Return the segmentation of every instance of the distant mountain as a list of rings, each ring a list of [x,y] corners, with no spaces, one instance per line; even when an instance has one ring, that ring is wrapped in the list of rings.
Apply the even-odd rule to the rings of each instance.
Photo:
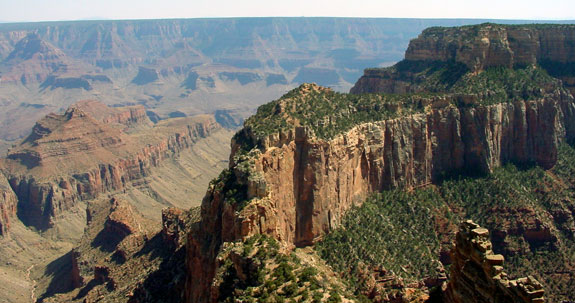
[[[313,82],[346,92],[366,68],[387,66],[401,59],[409,41],[428,26],[449,26],[480,23],[487,20],[319,18],[225,18],[221,19],[191,19],[51,22],[0,24],[0,139],[11,140],[24,137],[34,122],[51,111],[63,110],[80,99],[95,99],[107,104],[142,105],[161,118],[169,117],[175,112],[191,115],[213,112],[218,109],[233,110],[245,117],[265,101],[279,97],[288,90],[304,82]],[[43,105],[40,107],[21,107],[22,102]]]

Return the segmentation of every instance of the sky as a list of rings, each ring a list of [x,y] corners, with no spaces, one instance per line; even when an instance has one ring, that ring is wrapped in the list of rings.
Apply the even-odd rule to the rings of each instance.
[[[480,1],[458,0],[299,0],[166,0],[155,0],[0,0],[0,22],[57,21],[64,20],[117,19],[152,19],[175,18],[292,16],[369,17],[412,18],[457,18],[547,20],[575,20],[575,0],[484,0]]]

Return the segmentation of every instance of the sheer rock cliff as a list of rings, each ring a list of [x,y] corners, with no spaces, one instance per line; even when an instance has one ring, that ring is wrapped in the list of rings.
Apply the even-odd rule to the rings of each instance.
[[[432,62],[441,62],[460,63],[472,72],[476,73],[491,67],[503,67],[510,68],[531,65],[538,65],[545,69],[549,74],[563,80],[564,84],[573,93],[575,89],[575,73],[573,69],[575,57],[571,54],[575,53],[575,26],[571,25],[511,25],[485,24],[476,26],[454,27],[435,27],[427,29],[415,39],[411,41],[405,55],[405,61],[420,65]],[[402,93],[419,91],[414,74],[408,71],[404,73],[383,69],[368,69],[351,90],[352,93],[386,92]]]
[[[445,176],[462,172],[487,173],[508,162],[539,165],[546,169],[553,167],[557,159],[558,144],[564,140],[572,140],[575,135],[575,105],[572,94],[560,85],[542,87],[537,93],[497,102],[489,102],[489,93],[472,95],[448,91],[439,91],[430,97],[422,97],[416,102],[421,111],[366,123],[357,123],[347,130],[328,138],[316,134],[317,127],[305,124],[305,94],[325,90],[315,85],[304,85],[286,95],[296,101],[288,104],[280,99],[270,111],[272,115],[280,115],[286,124],[263,136],[248,123],[233,139],[229,170],[223,172],[210,186],[202,204],[202,221],[188,234],[187,255],[188,279],[185,296],[189,302],[216,302],[219,290],[211,284],[218,267],[216,259],[222,243],[241,240],[256,234],[272,235],[287,247],[312,245],[333,228],[337,227],[344,214],[353,206],[359,204],[371,193],[393,188],[412,189],[439,181]],[[479,74],[482,68],[494,66],[510,68],[541,56],[539,48],[530,48],[524,53],[516,52],[518,57],[510,63],[472,52],[467,54],[479,63],[471,66],[471,61],[461,60],[469,77]],[[366,76],[359,80],[352,92],[391,92],[396,93],[417,92],[392,78],[370,77],[367,70]],[[423,44],[412,42],[407,58],[422,60],[452,60],[452,58],[437,57],[433,43]],[[483,41],[482,31],[469,38],[459,38]],[[490,33],[499,27],[484,25],[481,29]],[[505,42],[498,38],[489,41],[493,47]],[[338,119],[335,115],[322,121],[309,122],[319,124]],[[351,106],[343,115],[362,110]],[[281,116],[293,108],[293,116]],[[554,60],[569,60],[557,54]],[[400,91],[393,88],[397,83],[403,87]],[[396,112],[403,111],[400,104]],[[468,49],[463,44],[462,52]]]

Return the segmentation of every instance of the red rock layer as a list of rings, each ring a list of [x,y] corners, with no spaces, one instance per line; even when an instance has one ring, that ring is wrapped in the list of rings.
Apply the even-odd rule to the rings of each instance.
[[[0,236],[5,236],[8,232],[10,228],[11,219],[15,218],[17,210],[17,203],[18,201],[16,196],[10,187],[7,180],[5,179],[4,175],[0,173]]]
[[[48,79],[49,76],[55,73],[64,73],[69,72],[74,69],[72,61],[59,49],[43,40],[36,33],[29,33],[16,44],[13,51],[7,57],[2,64],[7,66],[5,73],[1,77],[3,83],[21,83],[25,85],[32,83],[41,83]]]
[[[452,261],[450,278],[444,297],[444,302],[451,303],[475,302],[512,303],[545,302],[543,286],[532,277],[522,278],[511,280],[503,270],[504,257],[493,253],[488,230],[481,227],[471,221],[461,223],[460,229],[456,236],[456,245],[452,251]]]
[[[270,136],[263,140],[261,150],[248,154],[249,169],[231,162],[230,167],[240,184],[246,184],[249,203],[242,209],[235,203],[226,201],[225,194],[214,187],[210,187],[202,205],[202,225],[188,236],[188,264],[191,275],[188,297],[190,302],[210,302],[210,283],[215,271],[214,258],[221,243],[238,240],[259,233],[269,234],[289,245],[303,246],[312,244],[341,222],[343,215],[355,204],[359,204],[370,193],[396,187],[412,188],[425,185],[438,180],[443,173],[465,169],[486,172],[507,162],[535,162],[546,168],[553,166],[556,160],[558,143],[566,137],[572,137],[575,108],[571,95],[558,95],[536,101],[525,101],[484,106],[457,108],[437,99],[425,113],[389,120],[359,125],[351,130],[328,141],[315,138],[303,127]],[[249,129],[244,129],[242,136],[248,138],[253,137]],[[239,145],[233,143],[232,154],[239,151]]]
[[[119,124],[127,126],[140,125],[149,125],[151,123],[146,114],[146,110],[144,106],[140,105],[116,108],[106,106],[105,104],[95,100],[85,100],[76,103],[70,107],[77,108],[98,120],[106,124]]]
[[[119,130],[98,122],[76,108],[72,108],[65,114],[73,117],[57,127],[44,127],[43,122],[38,124],[29,139],[31,143],[9,155],[10,166],[7,168],[10,184],[19,199],[23,219],[26,223],[42,227],[50,226],[53,217],[68,209],[81,200],[92,199],[105,192],[122,190],[133,181],[148,175],[152,167],[156,167],[165,159],[173,156],[183,149],[188,148],[199,139],[207,136],[220,127],[212,117],[187,118],[172,125],[151,132],[150,138],[139,139],[125,134]],[[80,115],[78,123],[74,123],[74,115]],[[58,114],[48,119],[58,120]],[[148,142],[145,146],[139,141]],[[88,127],[91,123],[95,127]]]
[[[573,55],[575,51],[575,26],[509,26],[493,24],[472,27],[431,28],[424,31],[418,38],[411,41],[405,55],[405,60],[446,61],[454,61],[463,63],[473,71],[481,70],[494,66],[504,66],[510,68],[519,65],[527,65],[534,64],[540,61],[547,60],[564,63],[575,62]]]

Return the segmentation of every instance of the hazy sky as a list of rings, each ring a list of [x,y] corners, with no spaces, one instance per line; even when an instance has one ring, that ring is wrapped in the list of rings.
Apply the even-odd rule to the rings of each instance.
[[[543,20],[562,19],[575,19],[575,0],[498,0],[469,1],[465,0],[349,0],[285,0],[279,1],[265,0],[100,0],[0,0],[0,21],[8,22],[19,21],[72,20],[99,19],[135,19],[168,18],[227,17],[270,16],[330,16],[353,17],[397,17],[420,18],[478,18],[501,19],[539,19]]]

